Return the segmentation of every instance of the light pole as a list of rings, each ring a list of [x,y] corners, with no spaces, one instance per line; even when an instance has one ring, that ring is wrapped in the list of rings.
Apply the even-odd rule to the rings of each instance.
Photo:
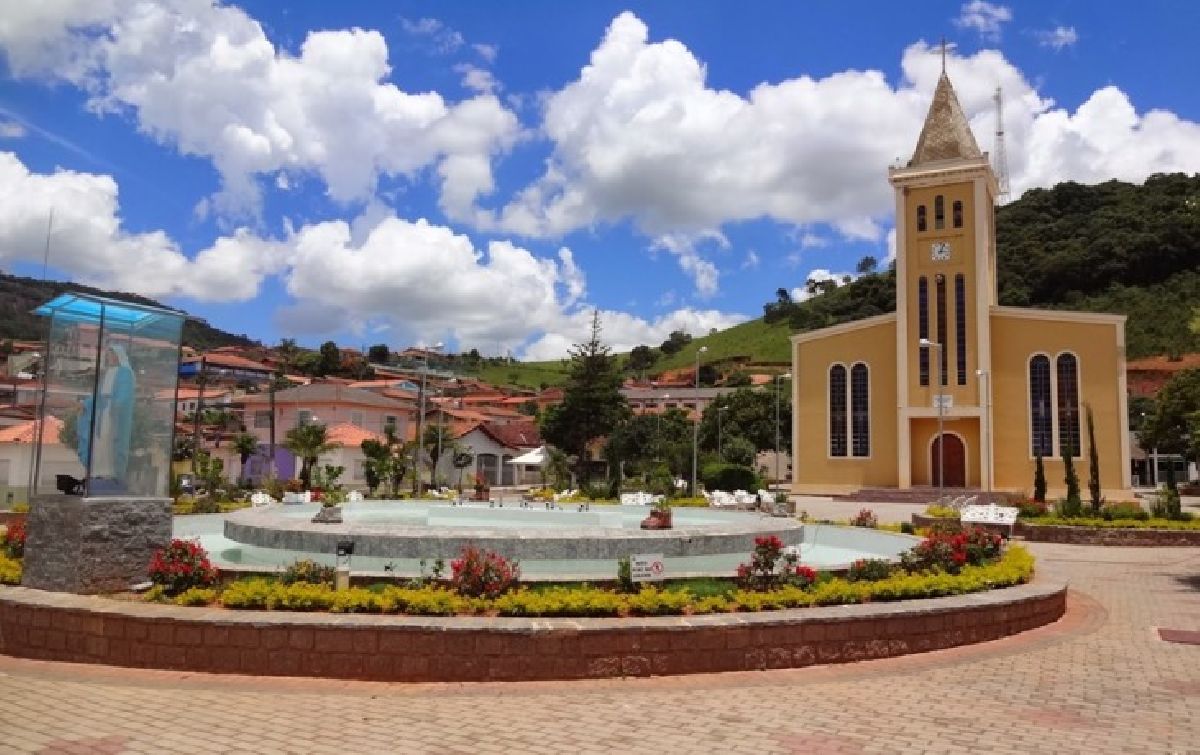
[[[703,353],[707,352],[707,346],[700,346],[696,353],[695,362],[695,403],[693,419],[693,434],[692,475],[691,496],[697,496],[698,439],[699,413],[700,398],[699,395],[699,382],[700,378],[699,374],[700,358]]]
[[[941,356],[942,344],[931,341],[926,337],[919,340],[919,348],[933,349],[937,352],[936,356],[938,367],[938,392],[936,396],[936,401],[938,413],[938,479],[939,503],[944,497],[944,396],[943,392],[945,376]]]
[[[423,465],[422,458],[426,384],[428,368],[428,352],[422,358],[421,382],[419,388],[419,404],[417,422],[416,445],[414,463],[414,476],[412,492],[416,494],[419,490],[421,473]],[[425,351],[436,351],[443,348],[443,343],[439,342]]]
[[[780,381],[792,378],[791,372],[789,372],[775,376],[775,480],[777,487],[780,479]]]
[[[982,466],[986,467],[986,473],[984,479],[985,492],[990,493],[992,485],[991,442],[990,389],[990,376],[987,370],[978,369],[976,373],[981,382],[980,395],[980,402],[983,413],[983,448],[984,454]]]
[[[439,404],[439,416],[436,460],[433,471],[433,477],[436,477],[438,467],[442,462],[442,449],[444,430],[445,430],[444,419],[445,398],[443,393],[442,400]],[[457,379],[452,377],[446,382],[451,383],[457,383]]]
[[[722,419],[723,415],[730,407],[720,407],[717,409],[718,431],[718,456],[723,459],[722,450]]]

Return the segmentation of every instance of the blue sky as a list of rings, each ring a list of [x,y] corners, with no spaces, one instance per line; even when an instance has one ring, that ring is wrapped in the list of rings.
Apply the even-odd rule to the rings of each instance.
[[[886,261],[894,242],[886,167],[910,155],[940,67],[938,39],[951,43],[948,70],[984,150],[993,148],[992,91],[1003,86],[1013,194],[1063,181],[1141,180],[1155,171],[1200,171],[1200,95],[1191,83],[1200,55],[1189,37],[1200,24],[1200,4],[1173,2],[952,2],[892,3],[322,2],[212,4],[208,0],[0,2],[0,269],[40,276],[48,217],[53,209],[50,275],[157,296],[222,326],[272,343],[289,336],[311,345],[330,338],[346,344],[445,342],[451,347],[550,359],[584,336],[593,308],[600,308],[606,336],[617,348],[662,341],[674,328],[701,334],[757,315],[778,288],[801,289],[808,277],[841,276],[867,254]]]

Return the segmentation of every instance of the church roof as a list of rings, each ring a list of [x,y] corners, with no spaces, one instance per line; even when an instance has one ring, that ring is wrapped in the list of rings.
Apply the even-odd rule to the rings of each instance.
[[[940,77],[912,158],[907,164],[911,167],[942,160],[980,158],[982,155],[948,77],[944,71]]]

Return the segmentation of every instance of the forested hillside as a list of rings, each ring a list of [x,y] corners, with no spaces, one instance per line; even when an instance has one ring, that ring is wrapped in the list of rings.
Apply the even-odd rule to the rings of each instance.
[[[42,304],[67,291],[87,293],[125,301],[155,306],[163,306],[150,299],[136,295],[110,292],[72,283],[49,281],[13,276],[0,273],[0,340],[38,340],[45,337],[45,319],[31,313]],[[202,350],[225,345],[249,345],[256,343],[244,335],[234,335],[196,320],[187,320],[184,325],[183,344]]]

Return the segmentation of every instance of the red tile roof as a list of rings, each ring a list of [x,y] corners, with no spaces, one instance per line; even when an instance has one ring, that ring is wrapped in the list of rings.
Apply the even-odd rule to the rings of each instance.
[[[271,368],[261,363],[236,355],[209,352],[203,356],[206,366],[211,366],[262,372],[268,374],[274,372]],[[201,357],[194,357],[183,361],[188,362],[198,362]]]
[[[38,421],[34,420],[7,427],[0,429],[0,443],[31,443],[36,442]],[[46,428],[43,439],[43,444],[52,444],[59,443],[59,433],[63,426],[62,421],[52,416],[47,419]]]
[[[527,449],[534,448],[544,445],[535,422],[516,422],[501,424],[488,422],[480,425],[479,429],[498,443],[505,447]]]
[[[371,440],[382,441],[384,436],[364,429],[349,423],[338,423],[327,428],[326,437],[328,442],[351,448],[358,448],[364,440]]]

